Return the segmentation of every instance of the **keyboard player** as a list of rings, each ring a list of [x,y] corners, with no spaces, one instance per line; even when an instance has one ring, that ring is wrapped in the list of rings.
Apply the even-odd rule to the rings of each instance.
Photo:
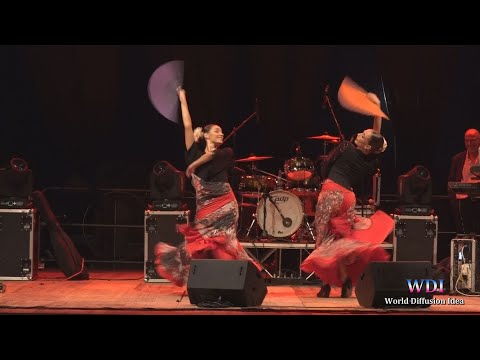
[[[471,167],[480,165],[479,153],[480,141],[480,132],[476,129],[470,129],[465,132],[464,138],[465,144],[465,150],[457,154],[452,157],[448,181],[451,182],[460,182],[465,183],[480,182],[480,179],[471,172]],[[480,198],[468,192],[463,193],[459,192],[453,192],[449,190],[449,198],[455,222],[456,230],[457,234],[469,234],[474,233],[480,236]]]

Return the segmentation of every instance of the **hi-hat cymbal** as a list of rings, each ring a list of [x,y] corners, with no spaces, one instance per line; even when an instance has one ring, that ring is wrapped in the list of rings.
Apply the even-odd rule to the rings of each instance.
[[[322,134],[324,135],[314,136],[308,137],[308,139],[314,139],[328,141],[334,142],[338,142],[340,139],[340,137],[333,136],[326,134]]]
[[[250,162],[264,160],[274,158],[271,156],[257,156],[253,155],[249,157],[236,160],[236,162]]]

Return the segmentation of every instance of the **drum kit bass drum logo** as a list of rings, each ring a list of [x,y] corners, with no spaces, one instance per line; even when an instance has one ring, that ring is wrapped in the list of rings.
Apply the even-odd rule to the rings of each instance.
[[[282,238],[289,237],[294,241],[300,241],[315,242],[315,237],[308,218],[313,218],[315,214],[315,208],[322,180],[315,170],[315,163],[309,158],[301,156],[297,149],[297,156],[287,159],[278,175],[272,174],[256,168],[256,162],[273,158],[272,156],[252,156],[235,161],[241,163],[250,163],[251,175],[242,175],[239,184],[239,190],[242,198],[241,207],[242,214],[247,207],[256,207],[256,211],[252,215],[252,219],[247,230],[239,229],[241,234],[245,234],[245,238],[249,238],[255,224],[262,230],[260,237],[267,237]],[[337,144],[341,138],[325,134],[309,138],[323,140],[325,145],[329,143]],[[317,168],[325,156],[325,151],[317,163]],[[250,199],[257,202],[252,204]]]

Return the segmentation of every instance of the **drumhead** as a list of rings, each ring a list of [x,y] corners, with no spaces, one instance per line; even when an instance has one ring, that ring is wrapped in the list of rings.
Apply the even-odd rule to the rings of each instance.
[[[261,229],[266,231],[269,235],[275,237],[284,237],[289,236],[296,232],[302,224],[303,218],[303,210],[301,200],[295,195],[287,191],[281,190],[277,190],[269,193],[269,198],[260,200],[257,209],[256,215],[258,224]],[[263,216],[265,212],[266,217]]]

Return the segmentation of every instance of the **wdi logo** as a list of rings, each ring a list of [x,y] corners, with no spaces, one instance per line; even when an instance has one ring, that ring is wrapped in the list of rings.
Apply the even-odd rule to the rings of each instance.
[[[444,291],[444,279],[435,280],[431,279],[406,279],[410,293],[420,293],[424,288],[426,293],[434,293],[432,292],[443,293]]]

